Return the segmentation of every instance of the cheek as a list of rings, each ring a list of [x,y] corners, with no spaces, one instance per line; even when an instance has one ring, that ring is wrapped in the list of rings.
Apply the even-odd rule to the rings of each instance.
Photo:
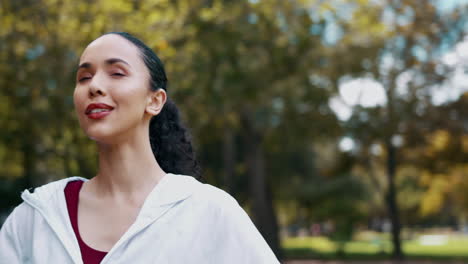
[[[137,111],[144,111],[146,103],[147,90],[148,88],[141,82],[129,82],[123,87],[114,87],[117,89],[112,89],[111,94],[112,98],[121,106],[126,108],[127,110],[132,109],[132,112]]]
[[[73,95],[73,99],[75,110],[78,111],[82,108],[83,100],[84,100],[83,89],[77,88],[75,88]]]
[[[73,94],[73,100],[75,109],[77,109],[79,105],[79,93],[76,87]]]

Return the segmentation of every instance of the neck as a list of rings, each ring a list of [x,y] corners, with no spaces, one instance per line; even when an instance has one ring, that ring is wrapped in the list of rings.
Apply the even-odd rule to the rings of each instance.
[[[90,181],[94,181],[94,187],[95,193],[103,197],[111,198],[115,200],[122,200],[133,201],[138,203],[148,195],[156,184],[164,177],[165,173],[159,165],[153,155],[150,144],[149,137],[133,137],[134,141],[128,141],[113,145],[98,144],[99,152],[99,173]]]

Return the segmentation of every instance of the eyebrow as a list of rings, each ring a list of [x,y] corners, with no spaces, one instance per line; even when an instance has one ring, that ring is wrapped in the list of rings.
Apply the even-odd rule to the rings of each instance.
[[[131,67],[130,64],[123,60],[118,58],[109,58],[111,59],[107,59],[105,62],[106,65],[111,65],[117,63],[123,63]],[[82,68],[88,69],[92,67],[92,64],[88,62],[83,62],[85,63],[80,64],[78,68],[78,70]]]

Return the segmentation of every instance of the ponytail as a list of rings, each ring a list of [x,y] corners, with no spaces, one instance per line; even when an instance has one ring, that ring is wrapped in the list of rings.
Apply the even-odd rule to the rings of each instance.
[[[172,100],[168,99],[160,113],[151,119],[149,130],[151,147],[154,155],[159,164],[164,171],[178,174],[191,175],[198,179],[200,178],[200,168],[195,156],[188,131],[182,123],[179,116],[179,112],[175,104]]]
[[[164,171],[171,173],[178,174],[189,175],[199,179],[201,178],[201,172],[199,164],[196,160],[189,133],[185,127],[181,122],[178,109],[172,100],[168,98],[161,112],[150,120],[149,134],[151,147],[154,155],[158,163]],[[156,91],[159,89],[167,90],[167,79],[163,64],[155,53],[140,40],[128,33],[124,32],[110,32],[109,34],[119,35],[132,43],[137,47],[150,74],[149,86],[152,91]]]

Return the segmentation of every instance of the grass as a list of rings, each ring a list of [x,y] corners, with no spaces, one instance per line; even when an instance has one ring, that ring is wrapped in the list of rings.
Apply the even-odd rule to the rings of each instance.
[[[346,243],[344,249],[344,255],[337,255],[337,244],[326,237],[305,237],[287,238],[282,241],[285,255],[287,259],[341,259],[364,260],[389,259],[392,250],[392,246],[388,236],[360,234],[352,241]],[[447,236],[446,241],[437,245],[426,245],[421,243],[420,236],[415,238],[403,241],[403,250],[407,259],[434,260],[457,260],[468,261],[468,236]]]

